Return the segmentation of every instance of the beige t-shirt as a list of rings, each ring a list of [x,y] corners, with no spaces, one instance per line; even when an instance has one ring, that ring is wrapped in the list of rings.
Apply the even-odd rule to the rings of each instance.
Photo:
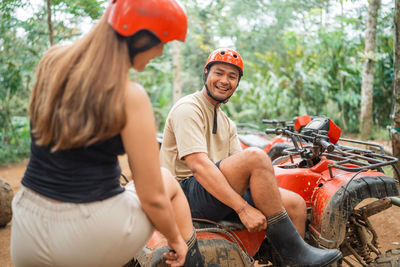
[[[206,152],[211,161],[216,162],[236,153],[242,151],[237,134],[236,126],[219,107],[217,110],[217,134],[212,134],[214,115],[214,107],[200,91],[182,98],[173,106],[168,116],[164,130],[163,141],[161,149],[161,166],[168,168],[178,180],[184,179],[192,176],[192,173],[186,164],[183,158],[187,155],[198,152]]]

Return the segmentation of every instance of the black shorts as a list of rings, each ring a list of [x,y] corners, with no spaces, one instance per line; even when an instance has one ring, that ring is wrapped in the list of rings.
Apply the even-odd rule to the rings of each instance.
[[[179,181],[179,182],[188,200],[191,210],[191,214],[193,218],[198,218],[207,219],[215,221],[227,220],[232,221],[240,221],[235,211],[229,207],[218,200],[202,187],[192,175],[192,177]],[[242,197],[251,205],[254,207],[254,204],[249,190],[247,190]],[[219,168],[220,161],[215,164]]]

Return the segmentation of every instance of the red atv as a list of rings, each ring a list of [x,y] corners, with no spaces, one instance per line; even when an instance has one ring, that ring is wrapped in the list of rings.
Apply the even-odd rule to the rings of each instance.
[[[283,151],[288,148],[293,146],[292,141],[288,137],[280,135],[273,138],[269,138],[267,134],[258,130],[258,127],[250,124],[238,124],[238,128],[239,138],[241,145],[243,149],[250,147],[257,147],[263,149],[269,156],[273,160],[282,155]],[[275,127],[281,126],[288,130],[292,131],[299,132],[312,120],[312,116],[307,115],[295,117],[292,121],[278,120],[262,120],[263,123]]]
[[[344,256],[335,266],[341,266],[345,262],[350,266],[400,266],[400,249],[395,249],[384,253],[379,250],[378,237],[368,218],[394,205],[400,206],[398,189],[394,179],[384,174],[383,167],[392,166],[397,162],[396,158],[385,155],[383,150],[360,148],[359,144],[375,148],[380,147],[371,143],[340,138],[340,129],[329,119],[322,117],[316,117],[300,133],[283,128],[267,130],[266,134],[277,134],[290,138],[292,146],[285,150],[286,156],[279,157],[274,162],[275,173],[280,187],[296,192],[305,199],[308,209],[308,222],[305,241],[314,246],[324,248],[339,248]],[[194,219],[200,250],[207,266],[253,266],[256,259],[261,263],[267,263],[281,267],[279,258],[265,237],[264,232],[249,233],[240,222],[216,222],[198,219]],[[169,250],[166,239],[156,231],[139,256],[126,266],[166,266],[162,254]],[[371,199],[368,204],[358,207],[357,205],[365,199]],[[344,145],[344,141],[353,145]]]

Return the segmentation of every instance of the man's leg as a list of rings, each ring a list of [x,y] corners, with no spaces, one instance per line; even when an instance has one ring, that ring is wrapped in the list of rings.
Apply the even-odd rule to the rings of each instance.
[[[242,195],[249,188],[256,208],[258,209],[267,217],[271,216],[283,210],[284,208],[284,202],[282,201],[281,194],[274,173],[272,164],[265,152],[260,149],[254,148],[249,148],[241,152],[233,155],[221,161],[219,168],[235,191]],[[285,201],[287,193],[284,193]],[[286,203],[291,203],[291,201],[286,201]]]
[[[326,266],[340,259],[342,255],[339,250],[334,249],[324,250],[315,248],[305,243],[297,231],[284,208],[286,200],[286,205],[294,200],[286,193],[280,194],[271,161],[261,149],[250,148],[225,159],[220,164],[220,169],[234,190],[243,195],[244,191],[249,187],[255,205],[267,218],[267,229],[265,230],[266,236],[280,256],[281,265],[286,266],[290,266],[294,265],[299,266],[317,267]]]
[[[294,192],[281,188],[279,188],[280,193],[284,208],[285,208],[289,216],[296,228],[299,234],[304,238],[305,232],[305,225],[307,214],[306,204],[304,200],[301,196]],[[242,197],[251,205],[255,207],[253,199],[249,190],[248,189]],[[231,220],[237,220],[239,219],[236,213],[232,209],[231,212],[226,219]],[[220,169],[220,161],[216,164]]]
[[[307,216],[307,213],[306,204],[303,198],[299,195],[298,194],[288,190],[281,188],[279,188],[283,204],[290,218],[299,234],[304,238],[305,234],[305,224]]]

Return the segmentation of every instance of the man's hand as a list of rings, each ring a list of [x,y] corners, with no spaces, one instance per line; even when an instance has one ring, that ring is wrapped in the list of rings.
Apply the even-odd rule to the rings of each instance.
[[[188,248],[185,242],[181,237],[177,242],[168,242],[169,247],[173,250],[168,253],[163,253],[166,258],[166,263],[172,266],[172,267],[183,266],[185,261]]]
[[[249,232],[257,232],[262,231],[266,229],[267,225],[266,217],[258,210],[250,205],[246,204],[243,208],[238,214],[239,217],[244,226],[246,227]]]

